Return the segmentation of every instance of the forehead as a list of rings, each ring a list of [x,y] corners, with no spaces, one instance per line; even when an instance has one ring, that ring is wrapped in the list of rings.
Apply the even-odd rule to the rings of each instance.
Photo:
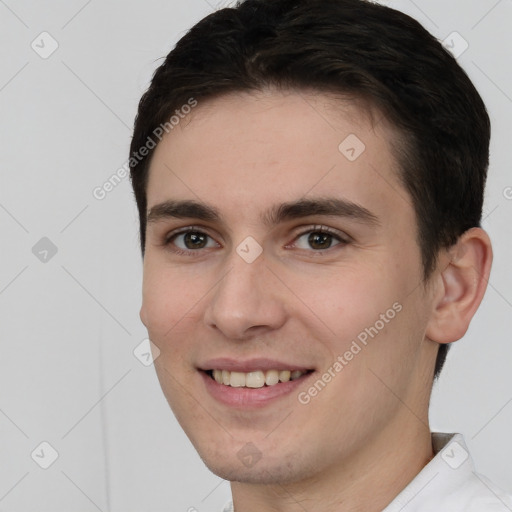
[[[383,119],[356,101],[321,93],[264,91],[255,93],[234,94],[198,103],[197,107],[165,136],[155,150],[150,167],[147,191],[149,209],[155,204],[170,199],[192,199],[214,204],[219,209],[237,209],[239,217],[267,208],[272,204],[295,200],[313,195],[335,195],[354,202],[373,205],[385,209],[393,206],[412,209],[406,193],[398,179],[398,166],[391,150],[391,142],[396,139],[396,133]]]

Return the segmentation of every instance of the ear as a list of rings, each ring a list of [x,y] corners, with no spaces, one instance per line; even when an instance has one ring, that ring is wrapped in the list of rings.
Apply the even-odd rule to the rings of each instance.
[[[433,311],[427,326],[426,335],[429,339],[439,343],[450,343],[463,337],[467,330],[471,320],[482,300],[488,283],[492,260],[492,249],[489,237],[482,228],[471,228],[460,237],[456,244],[449,249],[439,264],[444,268],[437,277]]]

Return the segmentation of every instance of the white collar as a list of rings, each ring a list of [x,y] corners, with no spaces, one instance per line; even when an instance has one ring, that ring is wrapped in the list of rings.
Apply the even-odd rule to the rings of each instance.
[[[484,512],[488,511],[505,512],[512,511],[512,497],[499,489],[483,476],[477,473],[462,434],[432,433],[432,443],[435,456],[392,502],[382,512]]]

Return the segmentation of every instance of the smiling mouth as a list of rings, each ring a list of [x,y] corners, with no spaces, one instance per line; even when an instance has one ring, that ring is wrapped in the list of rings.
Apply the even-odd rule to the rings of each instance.
[[[301,370],[272,370],[262,371],[242,372],[230,371],[217,369],[213,370],[206,370],[206,374],[208,375],[219,384],[236,388],[253,388],[253,389],[278,385],[280,383],[297,380],[313,371],[314,370],[299,371]]]

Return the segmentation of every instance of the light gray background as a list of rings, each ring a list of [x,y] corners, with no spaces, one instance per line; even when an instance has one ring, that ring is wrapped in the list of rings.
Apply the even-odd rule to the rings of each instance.
[[[147,335],[138,317],[141,293],[141,261],[139,253],[136,210],[127,178],[102,200],[96,200],[92,193],[125,163],[137,103],[155,68],[181,35],[195,22],[219,5],[207,0],[152,0],[148,1],[94,0],[46,1],[0,0],[0,224],[1,228],[0,295],[0,511],[125,511],[219,511],[229,498],[229,484],[208,472],[176,423],[161,392],[152,366],[146,367],[132,353]],[[512,384],[511,361],[512,275],[510,271],[512,198],[510,163],[512,104],[511,46],[512,4],[511,0],[404,0],[385,3],[413,15],[441,40],[456,30],[470,45],[459,59],[484,97],[493,122],[492,156],[483,223],[494,243],[495,259],[488,292],[467,336],[454,347],[433,396],[431,417],[433,430],[462,432],[466,437],[480,471],[505,488],[512,491]],[[45,236],[57,247],[58,253],[43,263],[32,252],[33,246]],[[47,470],[40,468],[31,455],[41,464],[52,455],[42,442],[48,442],[60,455]],[[42,31],[47,31],[60,46],[45,60],[31,48],[32,41],[40,53],[50,49],[52,42]]]

